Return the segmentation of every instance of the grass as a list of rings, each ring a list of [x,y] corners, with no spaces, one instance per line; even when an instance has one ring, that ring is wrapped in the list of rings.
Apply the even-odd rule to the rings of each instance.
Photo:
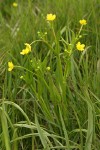
[[[73,0],[70,1],[66,0],[62,1],[48,0],[38,1],[40,0],[16,1],[19,7],[13,7],[13,1],[4,0],[0,4],[0,36],[1,34],[0,43],[0,109],[0,150],[30,150],[28,149],[37,150],[48,150],[52,149],[63,150],[99,150],[100,146],[99,142],[100,138],[100,87],[100,45],[99,41],[100,37],[99,29],[100,23],[99,16],[100,12],[98,10],[100,4],[98,0],[81,0],[77,1]],[[24,43],[31,43],[32,51],[26,55],[21,55],[20,53],[25,47]],[[76,49],[76,43],[79,41],[85,44],[85,50],[81,52]],[[48,13],[56,14],[56,19],[52,22],[45,20]],[[8,68],[8,63],[9,61],[13,62],[14,66],[13,70],[9,73]],[[79,22],[82,19],[86,19],[88,24],[81,26]]]

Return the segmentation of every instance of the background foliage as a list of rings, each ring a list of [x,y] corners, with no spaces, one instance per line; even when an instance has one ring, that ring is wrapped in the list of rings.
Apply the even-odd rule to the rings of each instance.
[[[57,0],[27,0],[15,1],[18,3],[18,7],[13,7],[13,0],[2,0],[0,3],[0,74],[0,129],[0,150],[16,150],[43,149],[47,150],[51,149],[82,150],[99,150],[100,148],[100,93],[100,25],[100,18],[99,20],[100,12],[100,4],[99,0]],[[87,20],[87,25],[81,31],[82,38],[78,39],[87,46],[86,47],[85,51],[81,52],[77,51],[75,46],[77,33],[79,32],[80,27],[79,20],[83,18]],[[20,53],[24,47],[24,43],[32,43],[32,51],[29,55],[21,56]],[[56,14],[56,20],[51,24],[46,21],[46,15],[50,13]],[[12,61],[15,66],[12,72],[8,72],[8,61]],[[71,55],[66,51],[72,50]],[[50,70],[46,69],[50,66]]]

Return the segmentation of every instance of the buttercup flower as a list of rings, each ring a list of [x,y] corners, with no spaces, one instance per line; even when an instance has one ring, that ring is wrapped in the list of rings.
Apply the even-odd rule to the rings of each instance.
[[[31,45],[27,43],[25,43],[26,46],[27,47],[20,52],[21,55],[25,55],[29,53],[30,51],[31,53]]]
[[[12,62],[8,62],[8,71],[12,71],[14,67],[14,64]]]
[[[79,41],[76,45],[77,50],[82,51],[85,49],[85,45],[80,43]]]
[[[47,18],[46,16],[47,21],[51,21],[55,20],[56,16],[54,13],[54,15],[52,14],[47,14]]]
[[[87,23],[87,21],[83,19],[84,20],[80,20],[79,23],[82,25],[86,25]]]
[[[17,7],[19,5],[15,2],[14,1],[12,5],[14,6],[12,7]]]

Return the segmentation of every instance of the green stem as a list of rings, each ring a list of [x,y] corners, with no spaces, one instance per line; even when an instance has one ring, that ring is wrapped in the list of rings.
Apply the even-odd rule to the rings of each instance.
[[[2,106],[1,117],[1,121],[3,134],[4,141],[6,149],[7,150],[11,150],[10,143],[9,133],[8,129],[8,125],[6,117],[4,112],[5,110],[5,106],[3,102]],[[3,100],[4,102],[4,99]]]

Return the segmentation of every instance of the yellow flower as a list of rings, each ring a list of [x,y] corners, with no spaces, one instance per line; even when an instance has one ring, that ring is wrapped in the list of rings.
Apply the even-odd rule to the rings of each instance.
[[[20,53],[21,55],[25,55],[29,53],[29,49],[23,49]]]
[[[86,25],[87,23],[87,21],[83,19],[84,20],[80,20],[79,23],[82,25]]]
[[[12,7],[17,7],[19,5],[15,2],[14,1],[12,5],[14,6]]]
[[[8,71],[12,71],[14,67],[14,64],[12,62],[8,62]]]
[[[27,43],[25,43],[26,46],[27,47],[20,52],[21,55],[25,55],[29,53],[30,51],[31,53],[31,45]]]
[[[82,51],[85,49],[85,45],[80,43],[79,41],[76,45],[77,50]]]
[[[51,21],[55,20],[56,16],[54,13],[54,15],[52,14],[47,14],[47,18],[46,16],[47,21]]]

